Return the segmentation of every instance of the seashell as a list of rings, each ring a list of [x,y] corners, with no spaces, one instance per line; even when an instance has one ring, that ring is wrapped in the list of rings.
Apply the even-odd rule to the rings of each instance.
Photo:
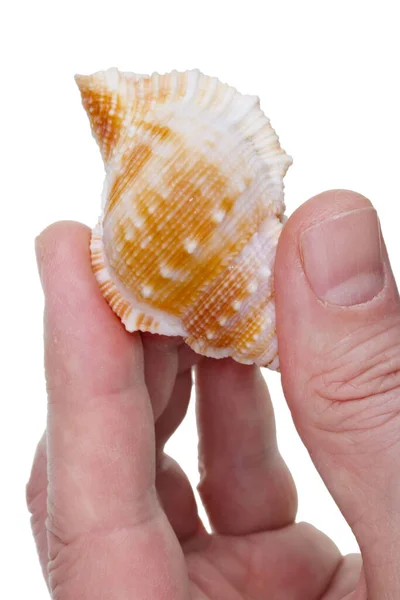
[[[181,336],[197,353],[217,358],[230,356],[242,363],[278,368],[273,279],[275,250],[284,219],[283,178],[292,160],[280,147],[278,137],[260,108],[258,97],[240,94],[236,89],[196,70],[149,76],[124,73],[112,69],[87,76],[77,76],[76,80],[105,164],[106,176],[102,197],[102,215],[92,234],[91,249],[93,269],[103,294],[128,331],[141,330],[171,336]]]

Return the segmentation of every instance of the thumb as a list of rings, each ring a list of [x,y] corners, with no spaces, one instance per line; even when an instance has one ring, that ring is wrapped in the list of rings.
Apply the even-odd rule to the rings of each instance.
[[[283,387],[298,430],[325,482],[355,534],[363,555],[369,600],[399,597],[400,535],[400,305],[398,293],[382,238],[376,211],[367,199],[353,192],[330,191],[313,198],[296,211],[285,226],[278,246],[275,275],[278,338]]]

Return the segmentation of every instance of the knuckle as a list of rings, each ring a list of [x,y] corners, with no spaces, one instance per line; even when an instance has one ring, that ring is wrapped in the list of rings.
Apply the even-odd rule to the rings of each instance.
[[[36,516],[39,503],[44,492],[43,488],[39,487],[37,482],[35,478],[31,476],[26,486],[26,502],[28,509],[32,516]]]
[[[41,532],[41,529],[46,518],[46,502],[47,490],[42,488],[38,489],[35,485],[30,489],[28,483],[27,490],[27,503],[28,509],[31,515],[31,525],[32,531],[35,537]]]
[[[34,460],[31,473],[25,489],[25,498],[28,509],[34,518],[37,518],[37,515],[43,511],[46,506],[47,486],[47,462],[45,450],[40,442]]]
[[[380,323],[367,325],[359,329],[343,340],[327,353],[321,354],[314,366],[314,373],[306,383],[306,394],[314,399],[313,416],[317,427],[334,432],[371,432],[372,430],[386,428],[394,431],[399,429],[400,419],[400,318],[396,318]]]
[[[52,548],[49,558],[48,567],[48,580],[53,600],[63,600],[75,598],[74,591],[76,581],[83,580],[79,576],[85,557],[85,553],[78,546],[72,547],[62,542],[54,535],[50,533],[49,541],[51,541],[50,548]],[[53,549],[57,546],[57,550]]]

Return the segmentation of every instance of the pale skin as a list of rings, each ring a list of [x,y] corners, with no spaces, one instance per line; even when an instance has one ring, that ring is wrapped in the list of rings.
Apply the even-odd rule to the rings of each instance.
[[[338,286],[329,294],[330,302],[320,300],[325,281],[312,284],[310,246],[300,244],[302,232],[330,217],[360,210],[360,224],[374,212],[368,200],[353,192],[337,191],[323,193],[301,206],[287,222],[279,242],[275,273],[277,324],[283,389],[297,428],[319,472],[358,540],[362,555],[342,556],[333,542],[310,525],[296,522],[297,497],[293,480],[277,449],[273,410],[266,385],[258,367],[241,365],[230,359],[215,360],[198,357],[180,339],[127,332],[99,293],[89,262],[89,229],[77,223],[58,223],[47,228],[37,240],[38,265],[45,296],[45,360],[48,395],[48,430],[39,444],[27,490],[32,526],[44,575],[54,600],[399,600],[400,591],[400,301],[386,252],[382,243],[382,281],[376,268],[375,279],[364,278],[357,289],[362,296],[356,306],[338,305]],[[164,453],[163,446],[184,418],[191,390],[193,368],[195,372],[201,481],[198,488],[213,530],[209,534],[199,519],[191,485],[179,465]],[[361,271],[372,258],[357,225],[349,228]]]

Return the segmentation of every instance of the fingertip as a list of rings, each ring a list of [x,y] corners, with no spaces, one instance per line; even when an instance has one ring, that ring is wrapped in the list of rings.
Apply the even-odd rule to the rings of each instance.
[[[323,192],[312,197],[301,205],[293,214],[287,222],[288,225],[290,221],[298,225],[303,224],[307,228],[323,220],[344,212],[373,206],[370,200],[363,195],[355,191],[344,189],[331,189]]]
[[[168,336],[147,331],[145,332],[141,332],[141,336],[142,340],[144,346],[160,352],[167,353],[175,352],[178,348],[184,344],[184,342],[181,336]]]
[[[68,261],[72,250],[81,254],[87,253],[90,241],[90,229],[81,223],[72,221],[60,221],[52,224],[45,228],[35,239],[35,250],[39,273],[43,285],[45,284],[48,271],[55,267]]]
[[[259,384],[258,379],[262,379],[262,385],[265,384],[261,374],[260,368],[254,364],[249,365],[240,363],[231,358],[225,358],[219,359],[203,357],[196,367],[196,388],[219,389],[226,392],[221,394],[220,403],[229,406],[230,398],[229,390],[233,391],[242,390],[242,393],[251,394],[255,386]]]
[[[67,239],[72,235],[76,236],[78,243],[80,239],[87,239],[90,234],[90,228],[87,226],[79,222],[71,220],[63,220],[51,224],[44,229],[35,239],[35,245],[43,249],[50,248],[57,244],[61,241]]]
[[[288,315],[294,318],[293,312],[298,316],[302,311],[311,311],[316,300],[313,294],[309,294],[309,288],[306,281],[302,258],[301,243],[302,235],[307,231],[325,222],[338,216],[368,208],[373,207],[369,199],[354,191],[343,189],[336,189],[326,191],[311,198],[299,207],[286,222],[279,240],[275,264],[275,284],[278,337],[283,328],[279,326],[288,319]],[[321,249],[321,262],[325,258]]]
[[[283,268],[286,262],[288,247],[297,242],[302,232],[309,228],[318,224],[327,219],[346,212],[373,206],[370,200],[363,195],[354,191],[343,189],[335,189],[326,191],[314,196],[305,202],[293,213],[285,224],[278,244],[276,262],[276,272],[279,276],[279,269]]]
[[[61,371],[53,366],[57,363],[56,357],[60,352],[70,355],[71,365],[63,365],[71,381],[80,381],[82,385],[90,383],[97,389],[110,384],[107,368],[110,362],[119,374],[123,373],[129,377],[129,370],[125,356],[135,356],[135,364],[139,372],[142,361],[140,337],[128,333],[118,317],[113,312],[103,296],[92,269],[90,254],[90,229],[83,224],[71,221],[62,221],[49,226],[41,234],[38,241],[42,255],[41,275],[45,298],[45,311],[44,328],[46,364],[48,381],[53,380],[58,371],[57,381]],[[98,363],[104,365],[100,369]]]
[[[240,378],[245,374],[249,375],[251,373],[260,371],[260,368],[253,364],[242,364],[230,357],[217,359],[205,357],[202,360],[201,370],[206,370],[208,377],[217,377],[231,381],[235,379]]]
[[[121,329],[125,330],[120,321],[112,312],[101,293],[92,269],[90,255],[90,247],[91,229],[82,223],[74,221],[58,221],[45,228],[36,239],[35,243],[40,276],[46,299],[53,309],[60,315],[69,306],[71,311],[82,320],[85,313],[96,313],[100,330],[101,324],[110,320],[118,324]]]

